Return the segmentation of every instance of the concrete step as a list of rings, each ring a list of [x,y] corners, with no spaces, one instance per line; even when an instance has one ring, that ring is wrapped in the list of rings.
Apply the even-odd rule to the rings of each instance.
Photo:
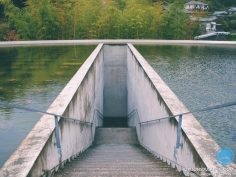
[[[100,128],[96,128],[95,139],[94,144],[139,144],[137,137],[136,130],[135,128],[104,128],[98,127]]]
[[[101,174],[103,175],[99,174],[94,175],[84,174],[80,174],[79,177],[176,177],[173,175],[156,175],[158,174],[150,175],[146,175],[144,176],[143,174],[129,175],[126,174],[123,176],[119,174]],[[76,173],[72,174],[72,173],[68,174],[63,174],[56,176],[59,177],[78,177],[78,174]]]
[[[124,173],[128,175],[129,174],[133,174],[131,175],[138,174],[143,174],[154,175],[154,174],[158,175],[162,174],[164,176],[163,174],[174,175],[175,173],[176,172],[172,172],[168,171],[168,168],[160,170],[158,169],[147,169],[141,168],[137,169],[137,168],[132,170],[130,169],[108,169],[110,168],[104,169],[100,169],[96,170],[92,169],[80,169],[74,168],[76,169],[71,169],[70,172],[76,173],[80,174],[87,173],[91,175],[92,174],[104,174],[108,173],[113,174],[120,174]]]
[[[176,173],[171,173],[167,171],[166,172],[154,171],[130,171],[118,170],[114,172],[106,171],[85,171],[79,172],[75,171],[71,172],[68,173],[64,173],[64,176],[66,176],[66,174],[68,174],[68,176],[66,177],[70,177],[72,173],[73,174],[76,174],[78,176],[85,175],[90,176],[94,176],[98,175],[102,176],[107,175],[113,176],[114,175],[120,175],[118,176],[123,177],[127,175],[130,176],[136,176],[138,174],[144,176],[142,177],[149,176],[155,176],[155,175],[164,177],[169,175],[170,176],[174,177],[179,177],[178,175],[176,176]]]
[[[150,153],[138,144],[111,144],[94,144],[83,153],[70,163],[66,164],[64,168],[59,170],[54,176],[57,177],[68,177],[66,176],[75,177],[79,176],[82,177],[125,177],[123,176],[132,177],[144,177],[148,176],[153,177],[179,177],[184,175],[171,167],[167,164],[156,158]]]

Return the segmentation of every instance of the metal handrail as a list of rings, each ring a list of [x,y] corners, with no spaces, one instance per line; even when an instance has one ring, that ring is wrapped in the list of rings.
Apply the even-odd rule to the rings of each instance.
[[[138,124],[143,124],[147,123],[146,124],[159,121],[165,119],[177,117],[183,115],[181,116],[194,113],[207,111],[221,108],[226,107],[227,107],[231,106],[236,105],[236,101],[232,101],[234,102],[230,102],[214,106],[200,109],[198,109],[191,111],[183,113],[170,116],[161,118],[159,118],[147,121],[141,122]]]
[[[59,168],[59,166],[64,165],[64,163],[68,162],[68,159],[71,160],[71,158],[73,158],[77,156],[78,156],[78,154],[82,152],[90,146],[89,144],[89,146],[85,148],[75,155],[73,155],[69,158],[58,164],[55,168],[54,166],[51,170],[45,172],[42,176],[46,176],[51,173],[55,170],[56,172]],[[58,150],[59,158],[61,157],[61,153],[60,142],[59,140],[55,140],[58,142],[54,143],[57,145]],[[103,120],[104,117],[102,113],[96,109],[94,109],[94,113],[92,123],[94,124],[95,111],[96,112],[102,117]],[[58,135],[56,135],[56,138],[60,136]],[[57,124],[57,122],[54,123]],[[60,131],[55,131],[58,132]],[[59,142],[58,144],[56,143]]]
[[[95,109],[94,111],[95,111],[102,116],[103,119],[104,117],[104,116],[99,110]]]
[[[84,124],[93,124],[93,122],[89,122],[80,120],[73,118],[65,116],[59,115],[56,114],[43,111],[34,109],[21,106],[14,104],[9,103],[1,101],[0,100],[0,105],[13,108],[23,110],[37,113],[41,114],[45,114],[59,117],[61,118],[73,120]]]
[[[93,125],[94,123],[94,115],[92,122],[89,122],[80,120],[73,118],[68,117],[66,116],[58,115],[56,114],[43,111],[34,109],[21,106],[14,104],[9,103],[1,101],[0,100],[0,105],[7,107],[15,108],[18,109],[32,112],[54,116],[55,125],[55,129],[56,143],[55,141],[54,145],[57,146],[59,160],[61,160],[62,154],[60,139],[59,128],[58,120],[59,121],[58,117],[62,118],[76,121],[83,124],[88,124]],[[96,111],[103,117],[104,117],[99,111],[95,109],[94,112]]]
[[[134,110],[130,112],[127,116],[127,120],[128,119],[130,118],[130,114],[131,115],[136,111],[138,110],[136,109],[134,109]]]
[[[179,117],[178,122],[177,133],[176,144],[174,148],[174,156],[177,160],[177,157],[178,149],[183,146],[183,143],[180,142],[181,133],[182,125],[182,119],[183,115],[192,114],[192,113],[201,112],[217,109],[225,107],[227,107],[231,106],[236,105],[236,101],[232,101],[234,102],[230,102],[214,106],[200,109],[195,109],[195,110],[183,113],[170,116],[156,119],[142,122],[140,122],[140,120],[137,109],[134,109],[129,115],[128,113],[127,119],[129,119],[131,114],[132,115],[135,111],[137,113],[138,117],[138,123],[141,127],[142,124],[146,124],[155,122],[166,119],[172,118]]]
[[[140,123],[140,119],[137,109],[132,110],[134,111],[130,111],[132,112],[128,114],[127,119],[131,118],[131,115],[134,113],[136,113],[138,118],[138,124],[142,125]]]
[[[103,120],[104,118],[104,117],[102,113],[96,109],[94,109],[94,112],[92,122],[94,122],[95,112],[97,112],[102,118]]]

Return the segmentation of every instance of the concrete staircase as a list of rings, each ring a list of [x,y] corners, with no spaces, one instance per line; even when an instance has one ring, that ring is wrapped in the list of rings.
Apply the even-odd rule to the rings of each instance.
[[[144,177],[148,176],[157,177],[175,177],[184,176],[175,169],[172,168],[165,163],[160,160],[156,158],[146,150],[139,145],[136,133],[134,128],[96,128],[96,134],[94,144],[72,162],[67,164],[64,168],[59,170],[54,176],[59,177],[75,177],[79,176],[84,177],[126,177],[124,176],[133,177]]]

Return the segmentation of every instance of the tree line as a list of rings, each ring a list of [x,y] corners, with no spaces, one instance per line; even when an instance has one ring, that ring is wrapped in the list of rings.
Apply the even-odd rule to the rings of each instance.
[[[193,39],[193,37],[199,34],[198,23],[199,22],[190,20],[189,15],[183,12],[183,8],[184,0],[175,0],[168,5],[168,9],[165,9],[162,1],[156,1],[155,3],[151,0],[87,0],[89,1],[80,0],[1,0],[0,12],[4,8],[4,13],[0,14],[1,19],[0,30],[0,40],[45,40],[68,39]]]

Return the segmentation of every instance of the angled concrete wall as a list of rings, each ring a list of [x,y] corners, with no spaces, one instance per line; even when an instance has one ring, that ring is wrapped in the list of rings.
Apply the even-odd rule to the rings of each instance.
[[[212,138],[192,115],[184,115],[183,118],[181,139],[180,139],[183,146],[178,149],[177,160],[174,156],[174,147],[176,146],[177,134],[177,125],[178,118],[167,119],[152,123],[139,125],[139,118],[141,122],[166,117],[173,115],[175,115],[189,111],[187,109],[183,104],[164,82],[154,70],[132,45],[128,43],[127,54],[127,69],[128,113],[131,113],[133,110],[138,109],[130,117],[128,123],[129,126],[136,126],[138,137],[140,144],[165,161],[169,164],[181,171],[184,168],[190,168],[194,169],[199,168],[204,168],[211,169],[213,176],[219,176],[219,174],[214,174],[216,169],[222,169],[221,165],[217,164],[215,156],[216,153],[220,148]],[[236,164],[232,164],[227,168],[235,168],[229,172],[236,176]],[[201,176],[206,176],[205,172],[199,171],[194,172]],[[195,176],[187,171],[183,171],[187,175]],[[225,172],[221,170],[223,174]]]
[[[55,128],[54,117],[49,115],[43,115],[35,126],[22,143],[0,170],[0,177],[23,177],[30,176],[35,177],[40,176],[59,165],[59,163],[64,163],[68,160],[69,161],[79,153],[91,145],[94,138],[95,128],[97,125],[102,126],[102,120],[97,115],[95,109],[103,113],[103,89],[104,85],[103,74],[103,56],[102,45],[101,43],[94,51],[77,72],[48,109],[47,112],[65,116],[89,122],[92,122],[95,117],[93,126],[86,124],[82,124],[78,122],[71,120],[60,119],[59,123],[60,131],[60,137],[62,156],[60,160],[59,160],[57,147],[53,144],[56,142],[55,135]]]
[[[127,51],[126,53],[127,45],[104,45],[103,51],[104,53],[104,107],[103,109],[104,117],[110,117],[108,118],[117,117],[126,117],[127,115],[127,84],[126,86],[127,80],[127,59],[127,55],[126,57]]]

